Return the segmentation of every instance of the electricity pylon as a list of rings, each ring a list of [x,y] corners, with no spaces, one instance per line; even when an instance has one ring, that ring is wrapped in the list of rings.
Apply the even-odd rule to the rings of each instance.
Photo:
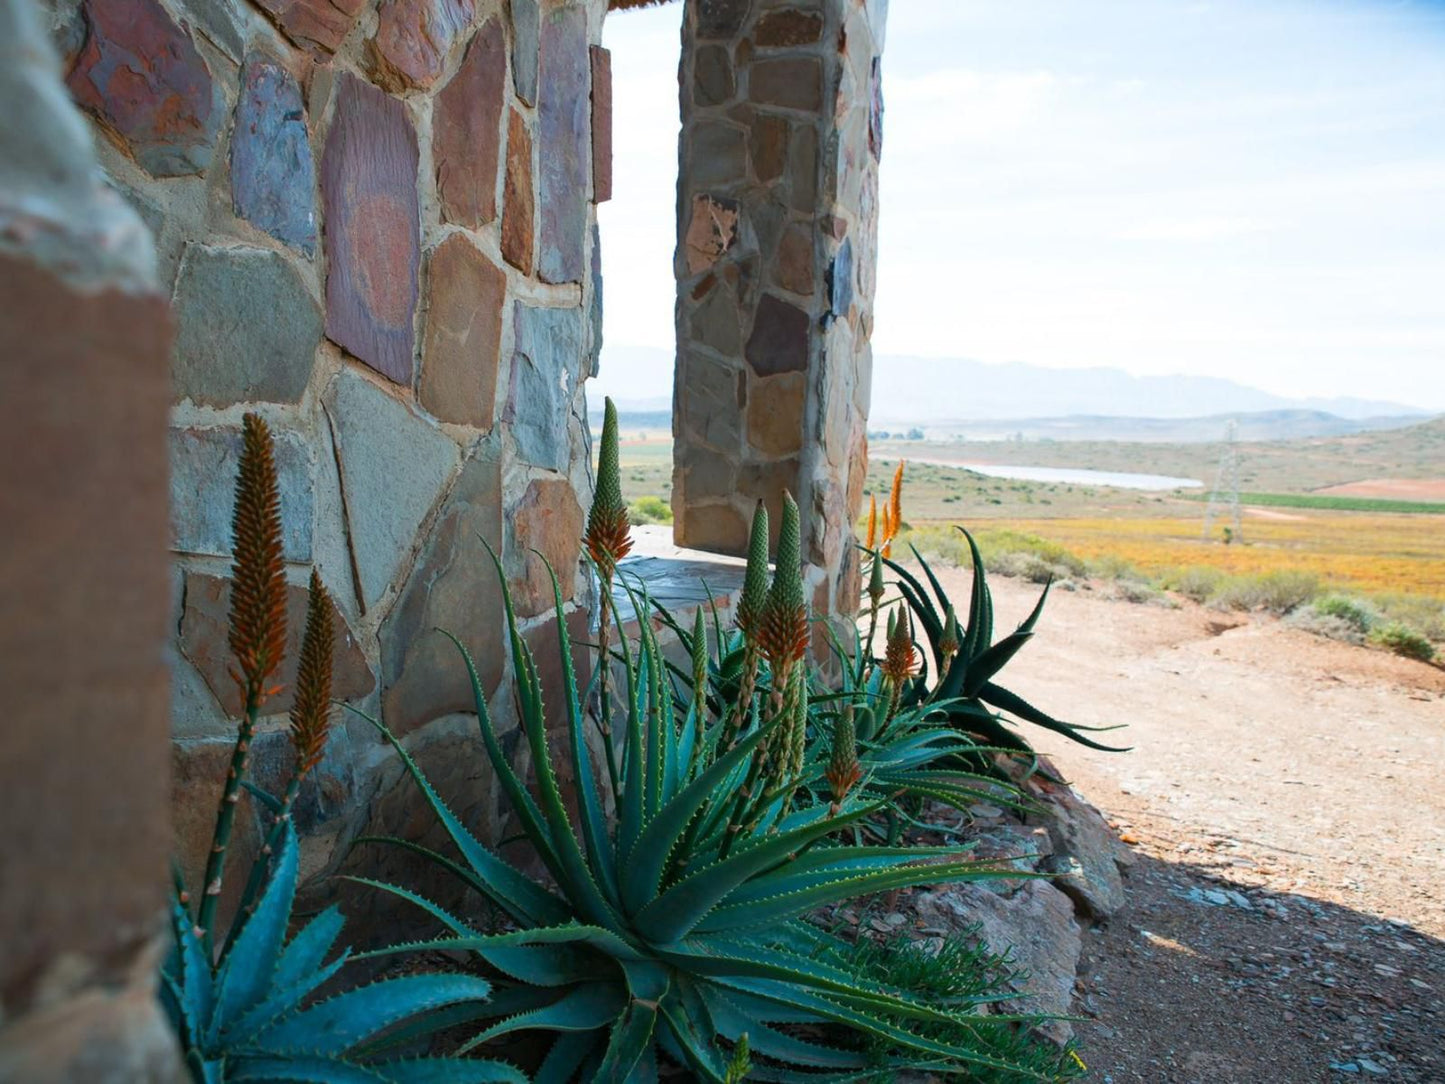
[[[1227,510],[1232,520],[1232,528],[1226,528],[1225,542],[1243,542],[1240,499],[1239,474],[1239,462],[1237,444],[1237,422],[1230,419],[1227,426],[1214,487],[1208,500],[1202,534],[1204,540],[1209,540],[1215,520]]]

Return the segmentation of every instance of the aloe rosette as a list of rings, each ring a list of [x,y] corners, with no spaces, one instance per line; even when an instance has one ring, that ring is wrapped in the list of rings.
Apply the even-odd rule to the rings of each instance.
[[[635,646],[622,636],[619,651],[626,672],[620,782],[611,823],[593,762],[560,597],[556,592],[560,688],[545,691],[502,580],[521,730],[535,768],[535,792],[504,755],[473,660],[453,637],[472,682],[482,744],[506,798],[548,875],[546,882],[529,877],[475,837],[443,801],[397,739],[378,720],[372,722],[398,753],[456,849],[452,858],[401,840],[388,841],[424,855],[489,899],[513,929],[489,934],[406,888],[372,882],[426,910],[446,931],[434,940],[388,950],[468,952],[496,986],[490,1001],[444,1011],[440,1016],[475,1027],[468,1050],[523,1030],[547,1033],[551,1039],[535,1080],[654,1081],[669,1060],[704,1081],[725,1081],[737,1046],[746,1035],[754,1080],[885,1079],[904,1067],[923,1066],[944,1072],[999,1071],[1023,1079],[1046,1079],[1006,1058],[926,1037],[933,1025],[957,1024],[957,1013],[864,981],[848,969],[840,941],[805,920],[815,910],[853,897],[916,885],[1010,875],[1009,871],[972,859],[965,847],[841,847],[828,838],[875,813],[882,804],[850,795],[791,808],[781,795],[727,847],[730,812],[755,752],[786,719],[761,724],[755,704],[735,744],[719,749],[720,722],[706,728],[704,755],[695,757],[698,728],[678,724],[680,709],[643,597]],[[576,813],[570,814],[546,731],[543,693],[562,697]],[[824,759],[809,758],[799,793],[826,788]],[[891,1051],[880,1064],[865,1036]]]

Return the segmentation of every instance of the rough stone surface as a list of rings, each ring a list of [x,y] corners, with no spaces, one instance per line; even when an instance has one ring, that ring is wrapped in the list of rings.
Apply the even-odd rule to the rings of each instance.
[[[317,233],[315,206],[315,172],[300,87],[293,75],[279,61],[263,53],[251,53],[243,66],[231,143],[231,174],[232,200],[235,213],[269,235],[310,255],[315,251]]]
[[[394,733],[405,734],[433,719],[453,712],[474,712],[474,703],[465,667],[453,644],[435,630],[446,630],[465,643],[477,666],[484,691],[489,695],[497,688],[503,674],[503,615],[500,588],[493,564],[478,539],[483,538],[500,553],[502,545],[502,487],[498,449],[486,446],[467,461],[397,602],[381,628],[384,720]]]
[[[774,268],[774,280],[778,286],[797,294],[812,295],[814,283],[813,273],[814,257],[813,231],[801,225],[793,225],[785,231],[779,243]]]
[[[366,0],[257,0],[258,5],[270,15],[286,36],[298,45],[324,58],[335,51],[350,32],[365,5]]]
[[[721,452],[735,454],[740,451],[740,422],[746,400],[746,377],[743,372],[695,351],[684,353],[678,376],[678,394],[679,420],[684,430],[699,442]]]
[[[584,521],[583,512],[570,482],[559,479],[541,479],[532,481],[510,518],[515,544],[512,553],[525,572],[514,588],[514,597],[519,615],[526,617],[553,610],[555,603],[552,581],[545,565],[550,564],[557,576],[564,602],[571,600],[574,592]]]
[[[418,396],[422,406],[440,420],[490,430],[494,419],[503,308],[507,293],[506,274],[461,234],[452,234],[435,249],[428,260],[428,304]]]
[[[805,311],[770,294],[765,294],[758,304],[752,333],[748,340],[745,352],[748,362],[759,376],[770,376],[778,373],[806,370],[808,358],[810,319]]]
[[[742,343],[739,312],[736,298],[732,289],[720,283],[715,285],[692,315],[689,326],[691,342],[706,346],[726,357],[735,357],[740,353]]]
[[[585,351],[581,309],[536,308],[519,302],[515,304],[513,322],[515,341],[506,418],[522,459],[532,465],[560,471],[566,469],[570,455],[568,421]]]
[[[732,124],[720,121],[705,121],[693,126],[687,181],[694,186],[705,187],[728,185],[745,179],[747,160],[747,141],[745,132]]]
[[[750,7],[750,0],[699,0],[697,7],[697,37],[704,39],[728,39],[733,37],[739,32]]]
[[[244,55],[247,15],[236,0],[188,0],[186,12],[194,18],[201,33],[232,60],[239,63]]]
[[[806,214],[812,214],[817,205],[818,137],[816,129],[810,125],[800,125],[793,128],[789,143],[787,172],[789,179],[788,191],[790,209]]]
[[[757,22],[752,33],[752,38],[757,47],[793,47],[820,41],[823,31],[823,19],[821,14],[793,9],[785,9],[764,14]]]
[[[708,45],[698,48],[694,60],[694,70],[693,99],[696,105],[705,107],[719,105],[731,100],[737,90],[731,58],[727,49],[717,45]]]
[[[1070,1011],[1082,937],[1068,897],[1044,881],[1028,880],[1007,897],[979,884],[962,884],[918,894],[913,902],[919,916],[933,925],[960,931],[979,925],[978,938],[995,954],[1009,953],[1015,966],[1025,975],[1014,985],[1028,999],[1014,1010],[1063,1015]],[[1060,1045],[1073,1034],[1068,1020],[1050,1020],[1037,1029]]]
[[[324,153],[322,174],[328,263],[326,333],[338,345],[390,379],[409,387],[412,381],[414,333],[413,317],[417,301],[420,221],[416,180],[418,157],[416,137],[402,103],[347,73],[342,73],[335,112]]]
[[[750,67],[748,95],[750,100],[756,103],[809,112],[818,112],[822,106],[822,70],[820,61],[815,57],[757,60]]]
[[[184,576],[184,602],[179,634],[179,650],[196,668],[226,714],[233,719],[237,719],[244,705],[239,688],[231,674],[236,665],[228,645],[230,580],[189,571]],[[359,643],[334,604],[330,608],[335,636],[333,694],[336,700],[354,700],[366,696],[376,684]],[[265,703],[266,714],[289,713],[294,701],[294,682],[306,617],[308,592],[304,586],[288,583],[286,595],[287,638],[283,664],[274,682],[280,690]]]
[[[852,305],[854,296],[853,277],[853,252],[851,239],[846,239],[830,265],[828,275],[829,307],[834,317],[843,318],[847,316]]]
[[[593,202],[600,203],[608,201],[612,196],[613,114],[611,55],[608,50],[599,46],[590,46],[592,159],[593,183]]]
[[[385,0],[378,11],[378,23],[375,35],[368,44],[374,79],[383,87],[394,92],[430,88],[441,75],[449,52],[467,29],[475,13],[474,0]],[[499,64],[498,81],[502,75]]]
[[[225,556],[231,555],[231,526],[235,484],[243,438],[238,427],[172,429],[169,434],[171,545],[177,552]],[[273,429],[282,525],[283,555],[287,561],[305,563],[313,558],[313,465],[310,448],[303,435],[290,429]]]
[[[584,246],[586,233],[590,138],[589,93],[590,69],[585,8],[570,6],[545,11],[541,35],[541,73],[538,94],[540,157],[539,202],[541,213],[538,270],[542,280],[553,283],[580,282],[585,271]]]
[[[732,245],[736,237],[738,214],[736,201],[727,200],[701,195],[694,198],[689,225],[684,242],[686,264],[689,274],[696,274],[712,266]]]
[[[869,148],[876,162],[880,160],[883,143],[884,104],[882,90],[881,67],[881,58],[875,57],[871,63],[871,87],[869,121]]]
[[[194,243],[186,247],[179,270],[173,303],[178,326],[173,353],[173,377],[176,397],[209,406],[223,407],[245,401],[298,402],[308,382],[322,331],[321,311],[296,271],[280,254],[270,250],[246,248],[216,248]]]
[[[501,117],[504,99],[505,45],[499,20],[489,19],[468,46],[460,68],[436,98],[433,121],[433,156],[443,217],[448,221],[476,228],[495,219]]]
[[[328,416],[336,434],[352,552],[365,610],[373,608],[386,591],[410,551],[418,530],[451,476],[460,456],[456,445],[417,414],[348,367],[330,384],[325,399]]]
[[[768,114],[758,114],[751,125],[749,148],[754,176],[759,182],[768,183],[782,177],[787,160],[789,141],[789,124],[785,118]]]
[[[729,503],[695,503],[688,501],[676,517],[675,537],[679,545],[715,552],[742,555],[746,554],[749,532],[749,523],[738,510]]]
[[[204,173],[210,166],[223,107],[218,88],[191,37],[156,0],[86,0],[83,13],[87,29],[86,41],[66,82],[75,100],[119,136],[142,166],[157,177]]]
[[[1039,794],[1046,813],[1038,819],[1047,829],[1053,844],[1050,872],[1059,874],[1055,884],[1072,899],[1084,917],[1097,921],[1107,920],[1122,909],[1126,901],[1125,892],[1115,856],[1124,849],[1099,812],[1067,786],[1040,780],[1030,782]]]
[[[504,197],[501,230],[501,251],[505,260],[525,274],[531,275],[534,265],[534,232],[535,200],[533,184],[531,135],[524,116],[518,109],[509,110]]]
[[[801,450],[804,434],[804,409],[806,397],[806,381],[803,373],[786,373],[758,381],[750,391],[748,405],[748,433],[750,446],[768,456],[793,455]]]
[[[529,105],[535,105],[537,100],[539,65],[540,25],[541,21],[539,0],[511,0],[513,35],[512,62],[515,92],[517,97]]]
[[[603,309],[603,284],[600,229],[599,225],[594,221],[591,233],[591,263],[590,267],[591,297],[589,316],[592,336],[590,347],[590,363],[587,374],[594,378],[599,375],[604,328]]]

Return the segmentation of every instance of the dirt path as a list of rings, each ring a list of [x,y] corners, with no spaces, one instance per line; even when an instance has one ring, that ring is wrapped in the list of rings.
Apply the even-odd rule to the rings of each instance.
[[[1096,753],[1030,728],[1039,745],[1135,846],[1128,910],[1108,926],[1088,933],[1075,1010],[1087,1019],[1078,1032],[1092,1079],[1107,1082],[1283,1082],[1362,1079],[1445,1083],[1445,785],[1445,670],[1317,638],[1269,619],[1217,613],[1185,603],[1179,610],[1107,600],[1102,590],[1054,593],[1033,641],[1008,668],[1004,684],[1056,714],[1089,725],[1129,724],[1120,735],[1135,751],[1121,755]],[[998,627],[1004,632],[1024,616],[1038,592],[1031,584],[994,578]],[[967,599],[967,576],[956,571],[945,578],[956,599]]]

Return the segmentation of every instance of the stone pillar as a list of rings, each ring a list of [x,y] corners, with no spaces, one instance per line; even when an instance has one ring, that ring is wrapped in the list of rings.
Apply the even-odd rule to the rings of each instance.
[[[784,489],[792,491],[802,509],[814,613],[845,616],[856,610],[858,562],[851,542],[864,482],[876,239],[877,166],[881,145],[880,61],[887,0],[687,0],[683,31],[678,207],[674,489],[675,536],[678,544],[731,553],[744,551],[751,508],[760,497],[776,515]]]
[[[168,630],[166,435],[169,336],[165,300],[155,287],[151,239],[133,212],[99,180],[88,131],[68,98],[33,0],[0,0],[0,266],[0,625],[0,667],[7,695],[0,740],[0,1080],[34,1083],[181,1080],[178,1052],[155,995],[158,935],[163,930],[169,831],[165,647]]]

